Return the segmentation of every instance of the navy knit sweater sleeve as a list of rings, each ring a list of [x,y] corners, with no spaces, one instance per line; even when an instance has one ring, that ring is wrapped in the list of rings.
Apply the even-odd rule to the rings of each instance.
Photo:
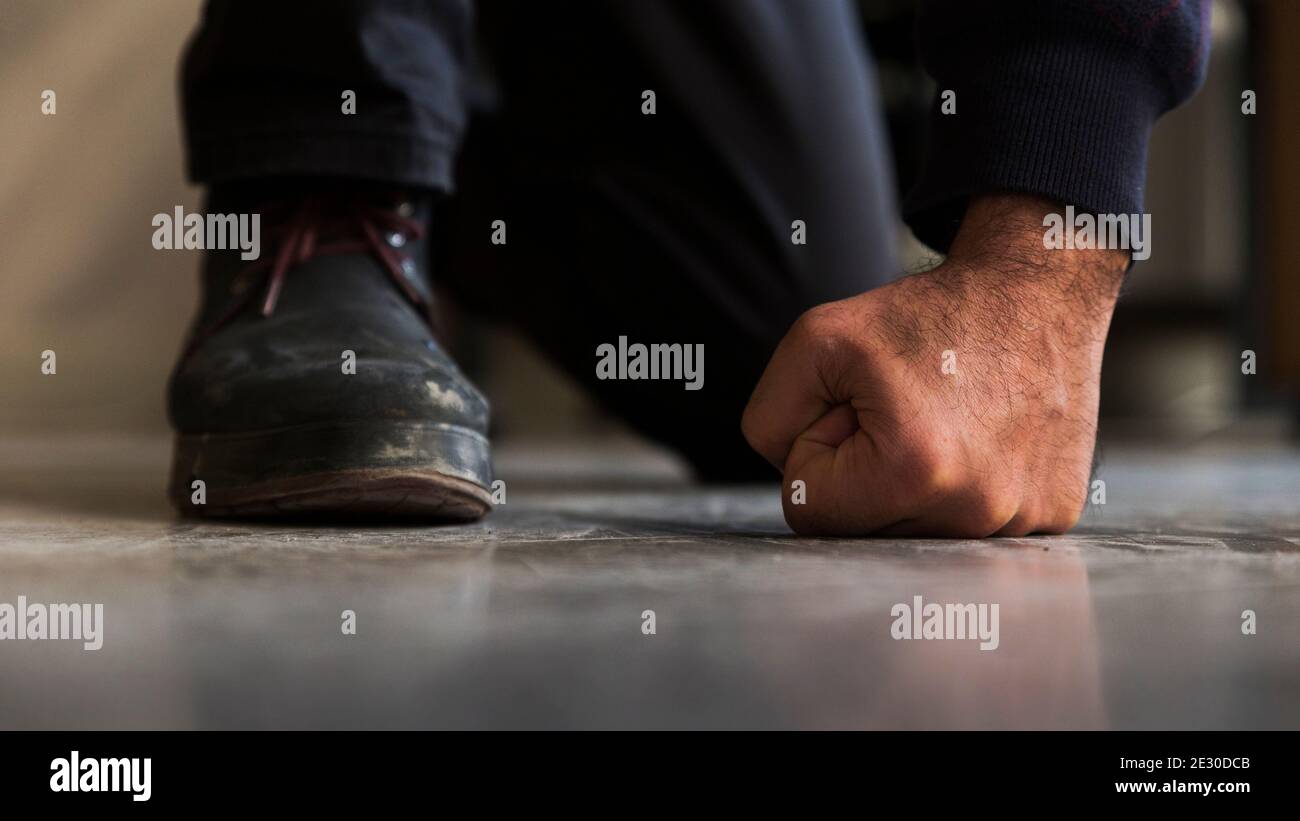
[[[970,195],[996,191],[1030,192],[1098,213],[1140,213],[1142,208],[1148,136],[1157,117],[1191,97],[1203,80],[1208,49],[1210,0],[922,0],[919,24],[920,57],[940,88],[932,116],[930,143],[921,177],[904,204],[904,216],[920,240],[945,252],[954,236]],[[943,90],[955,91],[955,113],[942,113]]]

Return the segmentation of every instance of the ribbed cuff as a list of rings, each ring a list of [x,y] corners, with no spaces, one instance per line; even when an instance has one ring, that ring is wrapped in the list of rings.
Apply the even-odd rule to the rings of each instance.
[[[939,89],[956,91],[956,114],[942,114],[938,98],[932,116],[930,144],[920,180],[905,201],[904,216],[919,240],[944,253],[952,242],[971,195],[999,191],[1037,194],[1097,213],[1141,213],[1148,138],[1165,92],[1146,59],[1130,47],[1096,42],[1051,41],[1010,44],[956,78],[940,79]]]

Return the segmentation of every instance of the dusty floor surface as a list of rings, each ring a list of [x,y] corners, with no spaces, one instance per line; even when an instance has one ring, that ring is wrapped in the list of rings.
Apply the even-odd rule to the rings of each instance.
[[[126,440],[14,440],[0,444],[0,601],[103,603],[104,647],[87,652],[78,641],[0,641],[0,728],[831,727],[1300,728],[1300,454],[1273,449],[1199,454],[1113,450],[1101,470],[1108,496],[1070,536],[987,541],[809,540],[794,538],[782,523],[776,487],[705,491],[674,482],[671,466],[642,458],[561,450],[500,452],[497,471],[509,482],[507,503],[481,524],[447,528],[209,524],[176,519],[163,502],[167,442]],[[925,602],[999,604],[998,648],[981,651],[978,640],[894,640],[891,607]],[[356,636],[341,631],[344,610],[356,613]],[[1242,634],[1246,610],[1254,611],[1255,635]],[[654,611],[654,635],[643,633],[647,610]]]

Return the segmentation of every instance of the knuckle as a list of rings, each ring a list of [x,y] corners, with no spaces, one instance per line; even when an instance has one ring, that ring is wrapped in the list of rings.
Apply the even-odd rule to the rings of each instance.
[[[977,534],[981,537],[996,533],[1015,519],[1018,509],[1018,501],[1009,495],[985,493],[976,497],[967,514],[966,529],[973,534]]]
[[[914,494],[924,500],[949,494],[959,486],[960,476],[958,467],[949,457],[942,447],[934,443],[925,442],[913,445],[906,455],[906,463],[911,465],[911,489]]]
[[[798,317],[792,326],[787,336],[801,343],[805,344],[817,340],[820,335],[819,330],[823,322],[824,310],[820,305],[807,310]]]
[[[832,304],[814,307],[804,312],[796,322],[792,330],[796,341],[804,348],[812,351],[819,360],[838,357],[850,351],[854,346],[854,340],[840,317],[840,309]]]
[[[837,309],[834,303],[823,303],[807,309],[796,320],[795,326],[806,330],[815,329],[829,322],[837,314]]]
[[[1044,514],[1036,524],[1037,532],[1056,534],[1066,533],[1077,524],[1086,506],[1087,498],[1086,481],[1062,481],[1057,494],[1043,505]]]
[[[1070,505],[1064,505],[1057,510],[1056,514],[1048,519],[1040,529],[1043,532],[1053,534],[1063,534],[1069,531],[1077,524],[1082,512],[1081,508]]]
[[[973,476],[963,463],[938,444],[925,444],[910,448],[904,458],[910,466],[910,476],[904,485],[904,491],[911,501],[908,506],[917,511],[938,508],[946,511],[946,518],[955,536],[982,538],[998,532],[1010,524],[1019,525],[1022,520],[1028,525],[1033,523],[1018,516],[1020,509],[1019,494],[1005,484],[988,481],[987,477]]]
[[[996,531],[995,535],[1014,538],[1023,537],[1035,531],[1031,524],[1031,518],[1017,514],[1011,521]]]

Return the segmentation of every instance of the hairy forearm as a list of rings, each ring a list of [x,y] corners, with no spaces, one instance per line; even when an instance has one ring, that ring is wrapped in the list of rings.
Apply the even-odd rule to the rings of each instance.
[[[1062,327],[1103,341],[1129,262],[1128,252],[1111,249],[1044,248],[1044,215],[1063,211],[1062,205],[1040,197],[1017,194],[991,194],[972,199],[944,267],[946,277],[961,279],[971,289],[985,292],[984,298],[1006,298],[1010,307],[1060,319]]]

